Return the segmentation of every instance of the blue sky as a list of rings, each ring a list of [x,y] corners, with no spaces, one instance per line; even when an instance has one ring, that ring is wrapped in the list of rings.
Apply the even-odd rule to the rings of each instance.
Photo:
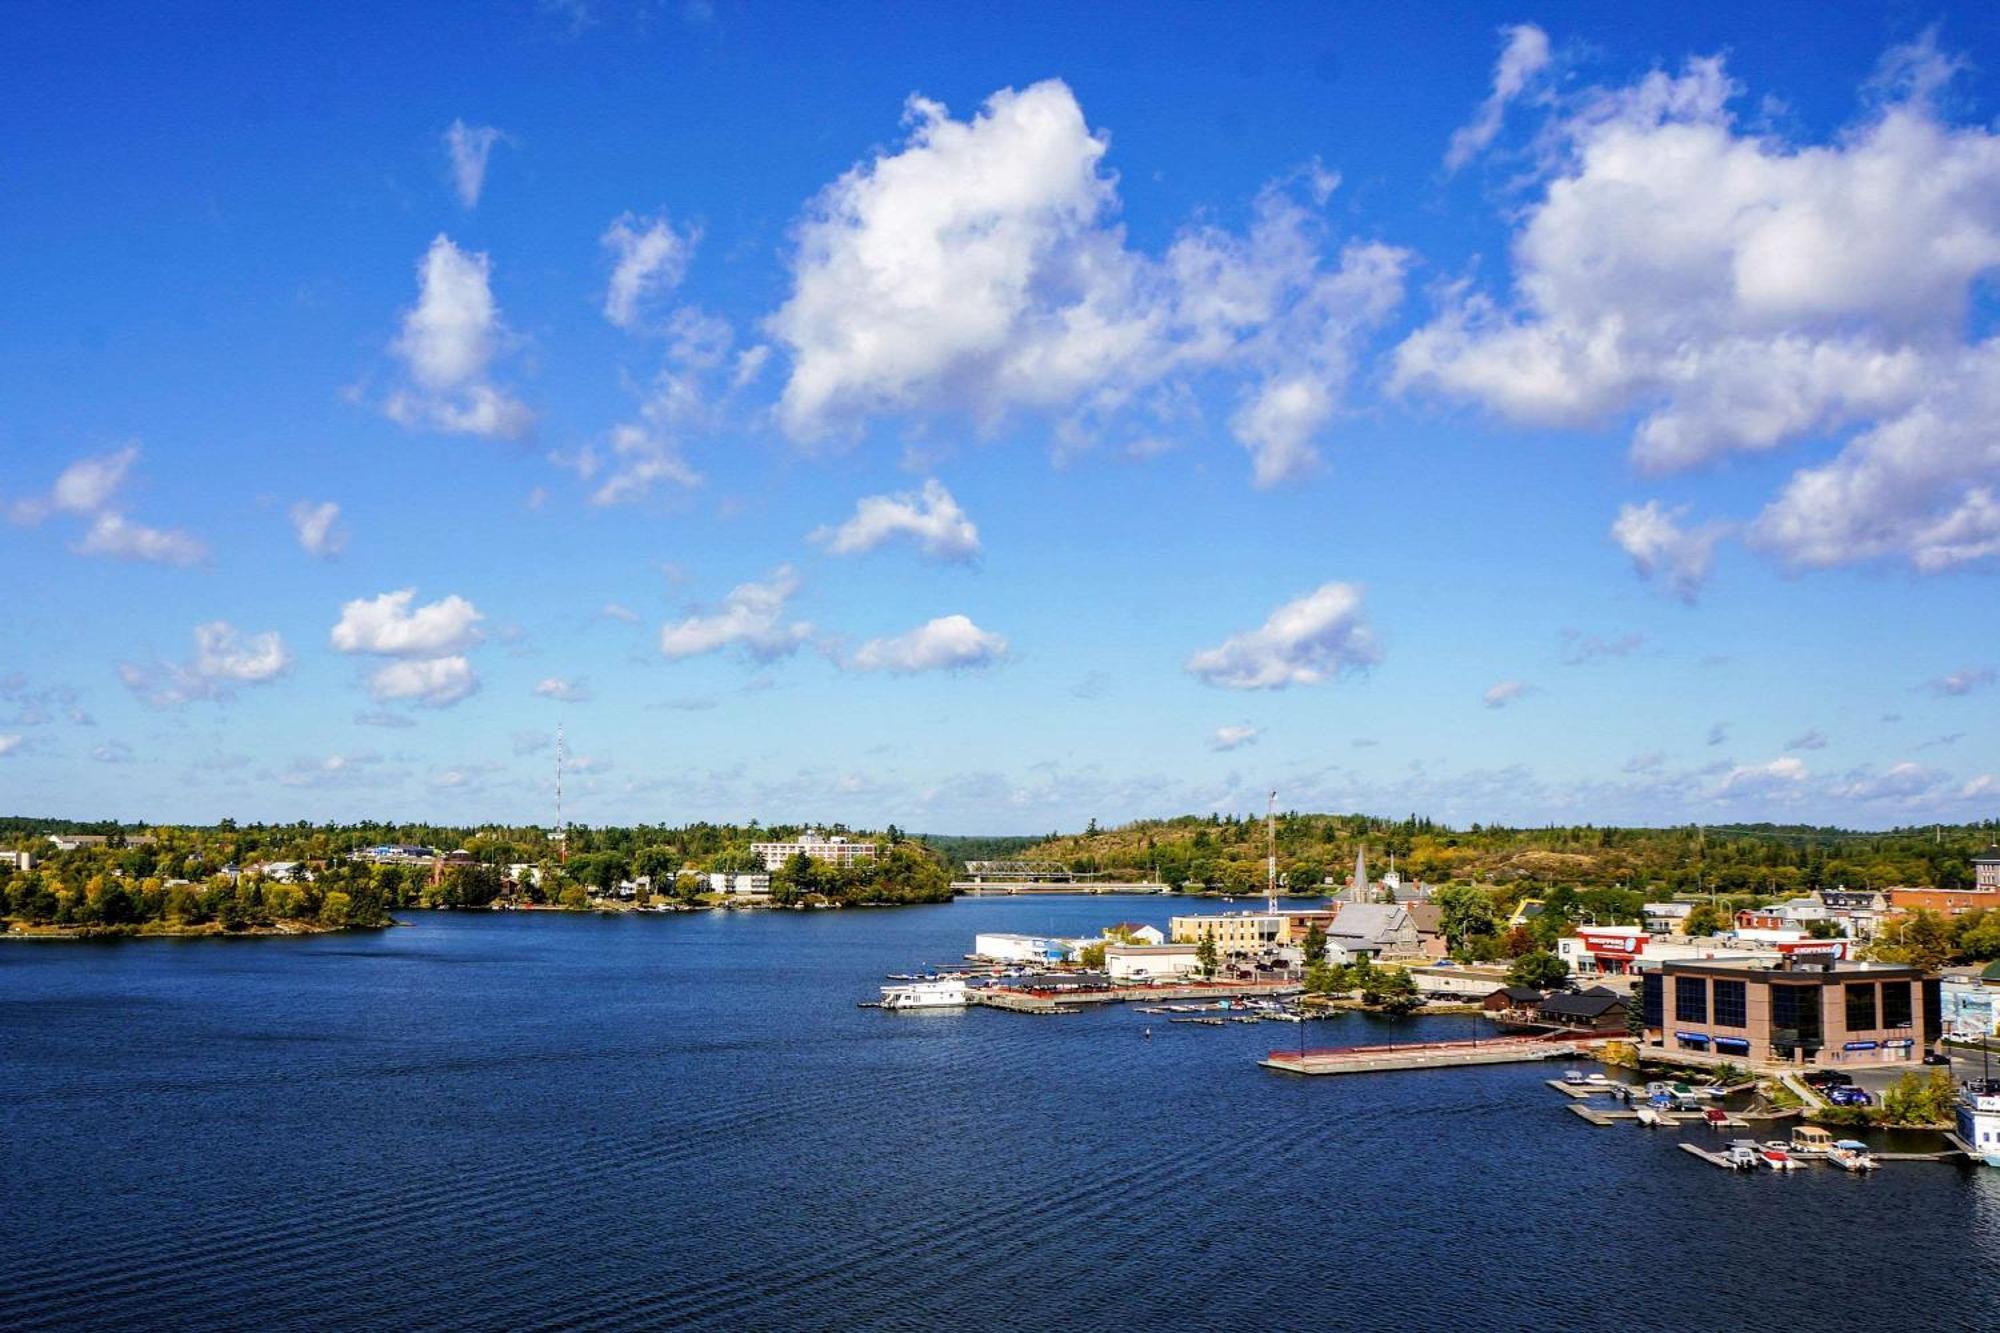
[[[364,10],[18,8],[0,70],[8,208],[0,213],[0,559],[12,576],[0,656],[0,809],[81,817],[548,820],[557,722],[571,750],[568,812],[590,822],[764,818],[999,833],[1263,804],[1502,821],[1824,820],[1866,826],[1992,817],[2000,807],[1993,566],[2000,557],[2000,367],[1989,276],[2000,260],[2000,21],[1988,9],[1665,7],[1336,12],[1324,6],[937,9],[585,3]]]

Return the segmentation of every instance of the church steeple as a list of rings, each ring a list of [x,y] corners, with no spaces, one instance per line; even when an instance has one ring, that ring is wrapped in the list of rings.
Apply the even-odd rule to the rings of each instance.
[[[1350,887],[1349,900],[1355,903],[1365,903],[1369,901],[1369,878],[1364,845],[1358,847],[1352,883]]]

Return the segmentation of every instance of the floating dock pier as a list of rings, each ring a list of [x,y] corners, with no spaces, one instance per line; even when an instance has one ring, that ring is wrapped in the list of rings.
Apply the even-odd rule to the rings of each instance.
[[[967,990],[968,1004],[1025,1013],[1076,1012],[1078,1006],[1139,1001],[1152,1003],[1233,998],[1279,998],[1299,994],[1303,988],[1297,983],[1200,983],[1106,988],[1087,990],[1067,990],[989,986]]]
[[[1315,1075],[1362,1073],[1525,1062],[1578,1056],[1579,1048],[1573,1041],[1553,1041],[1544,1036],[1310,1049],[1303,1051],[1272,1051],[1259,1063],[1264,1067],[1288,1073]]]

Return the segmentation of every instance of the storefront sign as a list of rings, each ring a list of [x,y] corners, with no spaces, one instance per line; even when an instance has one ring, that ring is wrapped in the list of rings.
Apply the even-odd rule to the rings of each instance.
[[[1878,1042],[1872,1041],[1852,1041],[1845,1044],[1844,1049],[1848,1051],[1864,1051],[1878,1049]]]
[[[1609,954],[1625,957],[1635,956],[1643,952],[1647,935],[1635,933],[1602,933],[1579,928],[1577,934],[1587,950],[1596,954]]]
[[[1914,1044],[1912,1039],[1895,1039],[1882,1042],[1882,1047],[1889,1049],[1905,1049],[1912,1048]]]

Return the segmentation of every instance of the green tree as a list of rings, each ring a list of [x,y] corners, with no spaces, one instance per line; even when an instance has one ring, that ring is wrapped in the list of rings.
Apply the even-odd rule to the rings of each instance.
[[[1720,908],[1710,903],[1696,904],[1684,922],[1684,933],[1689,936],[1713,936],[1730,928],[1731,920]]]
[[[1489,935],[1495,932],[1497,924],[1493,901],[1486,893],[1469,885],[1446,885],[1432,897],[1440,911],[1440,928],[1453,954],[1463,954],[1471,938],[1478,935]]]
[[[1213,978],[1219,966],[1219,950],[1214,932],[1203,933],[1197,945],[1196,954],[1197,965],[1204,979]]]
[[[1077,957],[1079,962],[1088,969],[1100,970],[1105,966],[1106,952],[1109,941],[1099,940],[1083,946],[1079,951]]]
[[[1509,984],[1541,990],[1557,989],[1568,984],[1570,977],[1569,967],[1555,954],[1545,950],[1538,950],[1518,957],[1509,968],[1507,978]]]
[[[1407,1014],[1422,1006],[1423,1001],[1415,981],[1406,969],[1394,967],[1371,968],[1370,980],[1363,992],[1364,1001],[1397,1015]]]
[[[1309,926],[1303,944],[1303,952],[1307,964],[1323,963],[1327,958],[1328,940],[1326,932],[1318,921],[1313,921]]]

